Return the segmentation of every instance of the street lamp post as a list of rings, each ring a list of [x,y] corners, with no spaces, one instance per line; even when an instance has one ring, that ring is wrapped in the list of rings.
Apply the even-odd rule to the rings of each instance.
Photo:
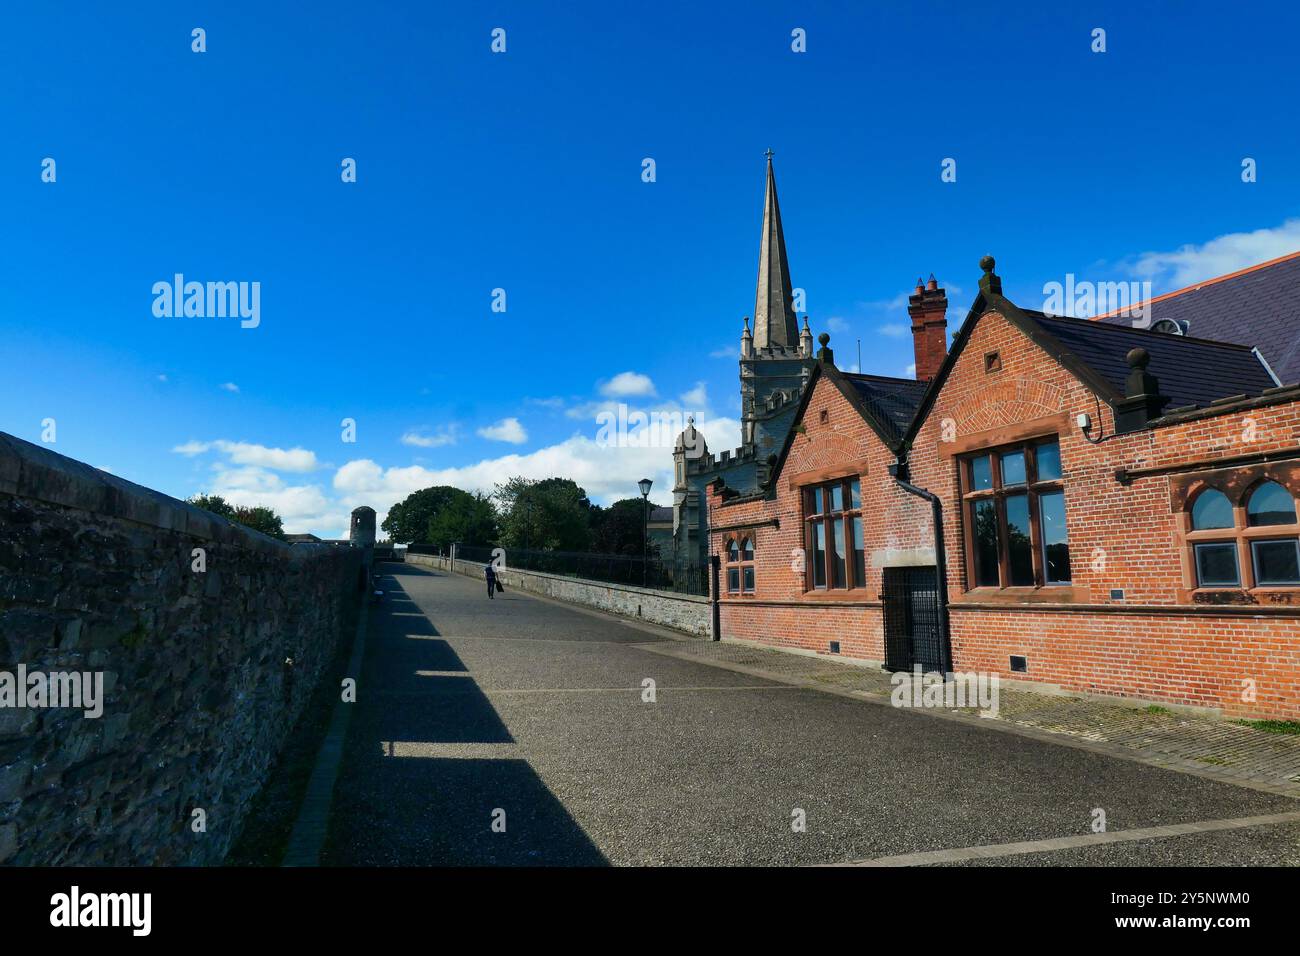
[[[643,510],[643,587],[647,586],[648,576],[648,495],[652,486],[652,479],[644,478],[637,483],[642,496],[644,505]]]

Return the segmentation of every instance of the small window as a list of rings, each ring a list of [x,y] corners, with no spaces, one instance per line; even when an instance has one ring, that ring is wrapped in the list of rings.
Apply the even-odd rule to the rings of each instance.
[[[1253,562],[1257,585],[1272,585],[1293,586],[1300,585],[1300,546],[1295,538],[1283,540],[1256,540],[1251,543]]]
[[[752,538],[747,537],[743,539],[741,548],[742,560],[747,561],[754,561],[754,548]]]
[[[1267,481],[1257,487],[1251,494],[1247,508],[1247,524],[1253,526],[1291,525],[1296,523],[1296,511],[1294,499],[1286,489],[1276,482]]]
[[[984,365],[986,373],[993,373],[1001,370],[1002,366],[999,352],[995,351],[984,354]]]
[[[819,412],[819,424],[828,424],[829,415],[828,410],[824,409]]]
[[[971,474],[971,490],[987,490],[993,487],[991,462],[989,456],[985,455],[970,460]]]
[[[735,539],[729,540],[727,545],[728,557],[728,562],[735,562],[739,560],[740,550]]]
[[[1224,543],[1203,543],[1195,545],[1195,551],[1198,582],[1202,587],[1236,587],[1241,583],[1237,561],[1237,547],[1234,541]]]
[[[1197,497],[1192,510],[1192,530],[1227,529],[1234,527],[1232,505],[1224,494],[1214,489],[1207,489]]]

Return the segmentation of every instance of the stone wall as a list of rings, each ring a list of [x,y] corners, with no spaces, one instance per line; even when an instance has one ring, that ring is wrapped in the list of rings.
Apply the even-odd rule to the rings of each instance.
[[[0,863],[24,865],[75,864],[219,864],[320,676],[344,638],[351,636],[360,604],[360,551],[332,545],[289,545],[0,432],[0,679],[19,673],[82,672],[103,675],[102,716],[88,717],[79,709],[0,706]],[[206,832],[195,832],[196,809],[204,811]],[[195,549],[202,549],[206,570],[197,571]]]
[[[709,638],[711,630],[710,603],[708,597],[688,595],[508,568],[500,573],[502,582],[507,589],[513,588],[663,626],[701,637]],[[406,563],[447,570],[450,563],[448,558],[408,553],[405,558]],[[478,562],[456,561],[455,572],[483,580],[483,565]]]

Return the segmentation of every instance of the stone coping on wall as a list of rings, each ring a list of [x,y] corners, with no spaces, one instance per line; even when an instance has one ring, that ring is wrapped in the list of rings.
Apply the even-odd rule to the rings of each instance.
[[[706,596],[684,594],[672,591],[659,590],[596,580],[569,576],[518,568],[512,568],[507,565],[503,570],[508,574],[524,574],[541,579],[620,591],[629,594],[638,594],[659,599],[671,600],[710,605],[710,599]],[[457,559],[457,564],[474,564],[468,562]]]
[[[513,574],[521,580],[533,579],[513,586],[554,599],[669,628],[697,637],[707,637],[710,629],[709,609],[711,602],[708,596],[685,594],[508,567],[502,571],[503,581],[509,586]],[[408,563],[448,570],[449,557],[433,555],[412,555],[408,553],[406,559]],[[457,559],[453,573],[472,577],[482,572],[482,563]],[[698,620],[692,619],[689,626],[669,614],[660,614],[655,609],[667,605],[681,607],[686,615],[698,615]],[[613,593],[614,599],[608,602],[579,600],[573,592],[585,589],[595,593]],[[641,610],[640,616],[629,612],[630,605],[638,599],[645,599],[637,605]],[[626,602],[626,607],[620,606],[620,600]]]
[[[123,479],[34,443],[0,431],[0,493],[115,518],[154,528],[186,534],[195,538],[280,554],[287,557],[304,557],[335,546],[327,544],[291,545],[180,500]]]

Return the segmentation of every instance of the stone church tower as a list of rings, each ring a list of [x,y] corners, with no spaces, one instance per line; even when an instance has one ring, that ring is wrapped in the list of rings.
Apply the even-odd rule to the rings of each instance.
[[[739,361],[740,366],[742,447],[710,456],[703,436],[691,422],[678,439],[674,451],[674,550],[677,562],[703,563],[707,555],[707,519],[702,504],[706,499],[705,486],[720,476],[728,486],[742,492],[756,490],[768,477],[769,459],[779,454],[791,427],[799,400],[816,361],[806,315],[800,331],[794,309],[795,302],[772,163],[772,151],[767,152],[766,183],[753,328],[746,316],[741,337]]]
[[[811,334],[805,317],[804,330],[799,331],[793,306],[794,298],[771,156],[769,151],[753,332],[751,337],[747,319],[741,339],[740,372],[742,403],[742,443],[754,446],[762,460],[780,451],[791,425],[796,404],[815,364]]]

